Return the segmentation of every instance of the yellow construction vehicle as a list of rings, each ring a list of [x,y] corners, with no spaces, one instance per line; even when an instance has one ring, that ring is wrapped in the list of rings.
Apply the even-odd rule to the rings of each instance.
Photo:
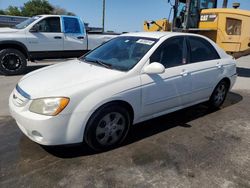
[[[237,9],[227,9],[223,8],[221,9],[209,9],[201,11],[201,18],[199,24],[199,29],[200,29],[198,33],[204,35],[208,37],[214,41],[222,48],[227,52],[231,54],[236,58],[245,55],[250,54],[250,11],[246,11]]]
[[[154,21],[144,21],[144,31],[169,31],[171,30],[171,26],[169,22],[165,17],[164,19],[162,19]]]
[[[173,20],[171,24],[168,23],[170,22],[166,19],[148,22],[146,20],[144,23],[144,31],[168,31],[191,32],[196,33],[207,36],[215,42],[228,53],[233,55],[235,58],[245,55],[250,54],[250,11],[242,10],[238,9],[239,5],[238,3],[234,3],[234,8],[231,9],[227,8],[217,8],[217,0],[175,0],[173,7],[172,5],[174,11]]]

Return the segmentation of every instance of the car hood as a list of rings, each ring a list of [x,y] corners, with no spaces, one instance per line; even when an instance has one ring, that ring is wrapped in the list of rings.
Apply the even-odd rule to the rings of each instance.
[[[22,78],[18,84],[19,87],[29,95],[30,95],[32,99],[36,98],[60,95],[69,96],[75,89],[78,93],[79,88],[82,90],[90,88],[99,87],[106,84],[111,81],[123,76],[126,73],[119,71],[110,69],[93,64],[91,64],[77,60],[72,60],[67,62],[61,63],[43,68],[32,72],[26,75]]]
[[[18,32],[18,29],[11,28],[5,27],[4,28],[0,28],[0,34],[13,33]]]

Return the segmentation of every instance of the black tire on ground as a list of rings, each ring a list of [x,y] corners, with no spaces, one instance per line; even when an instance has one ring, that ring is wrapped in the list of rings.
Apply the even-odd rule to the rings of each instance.
[[[119,145],[126,137],[129,130],[131,124],[131,120],[130,116],[128,112],[124,107],[114,104],[107,104],[109,105],[105,105],[96,111],[90,118],[86,126],[84,135],[84,139],[87,144],[93,149],[96,151],[103,151],[111,149]]]
[[[25,55],[21,52],[18,50],[10,48],[6,49],[2,49],[0,52],[0,72],[5,75],[14,75],[23,73],[27,65],[27,61]]]
[[[226,98],[227,94],[229,90],[229,85],[227,81],[223,80],[219,82],[215,88],[209,100],[209,107],[212,109],[216,109],[220,108],[220,107],[224,102]]]

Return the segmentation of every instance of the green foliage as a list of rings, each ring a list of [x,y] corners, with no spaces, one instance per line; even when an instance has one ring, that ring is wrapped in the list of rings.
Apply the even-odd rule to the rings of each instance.
[[[72,12],[67,12],[66,16],[67,15],[72,16],[76,16],[76,14]]]
[[[5,15],[6,14],[4,10],[0,10],[0,15]]]
[[[1,14],[3,15],[22,16],[31,17],[36,15],[47,14],[67,15],[75,15],[74,13],[66,11],[65,9],[55,6],[51,5],[48,1],[49,0],[29,0],[28,2],[24,3],[24,6],[22,7],[10,6],[5,10],[0,10],[0,16]]]
[[[25,16],[29,17],[41,14],[51,14],[53,10],[53,6],[46,0],[31,0],[26,3],[24,3],[24,7],[22,9],[22,15]]]
[[[61,8],[57,6],[55,7],[54,8],[52,14],[59,15],[68,15],[75,16],[75,14],[71,12],[66,11],[64,8]]]
[[[5,12],[7,15],[18,16],[22,16],[22,14],[19,8],[15,6],[9,6]]]

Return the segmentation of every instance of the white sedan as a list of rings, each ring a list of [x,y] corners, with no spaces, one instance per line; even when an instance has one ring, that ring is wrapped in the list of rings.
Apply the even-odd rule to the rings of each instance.
[[[131,125],[206,101],[211,107],[216,108],[220,107],[224,101],[228,92],[235,82],[237,76],[235,60],[218,47],[214,42],[202,36],[191,34],[169,32],[143,33],[138,32],[122,35],[106,43],[78,59],[51,66],[29,73],[21,79],[11,94],[9,100],[10,111],[22,132],[32,140],[43,145],[60,145],[77,143],[85,141],[91,147],[96,150],[104,150],[112,148],[122,142],[125,138]]]

